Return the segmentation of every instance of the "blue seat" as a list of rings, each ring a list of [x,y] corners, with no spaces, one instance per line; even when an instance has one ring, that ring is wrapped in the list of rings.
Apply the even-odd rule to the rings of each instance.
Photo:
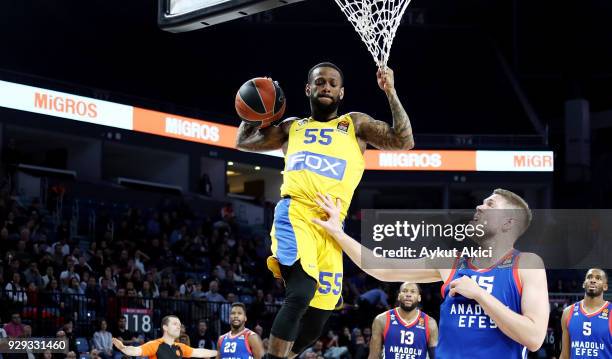
[[[89,352],[90,348],[87,338],[83,337],[78,337],[80,338],[76,338],[76,343],[77,351],[80,353],[85,353]]]

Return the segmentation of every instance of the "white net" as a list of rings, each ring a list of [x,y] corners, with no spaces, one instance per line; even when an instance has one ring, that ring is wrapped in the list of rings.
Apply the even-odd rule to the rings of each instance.
[[[410,1],[411,0],[335,0],[356,30],[372,55],[378,67],[385,68],[388,62],[391,46],[401,19]]]

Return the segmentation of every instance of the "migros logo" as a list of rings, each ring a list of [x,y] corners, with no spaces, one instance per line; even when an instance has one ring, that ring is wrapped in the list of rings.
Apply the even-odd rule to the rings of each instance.
[[[196,138],[198,139],[216,142],[220,141],[220,129],[216,126],[198,122],[179,119],[171,117],[166,117],[165,128],[166,133],[172,134],[184,137]]]
[[[442,166],[442,156],[438,153],[397,153],[387,152],[381,154],[379,158],[379,165],[382,167],[391,167],[414,168],[438,168]]]
[[[514,155],[513,162],[513,166],[516,168],[549,168],[553,166],[553,155]]]
[[[67,97],[60,96],[37,92],[35,92],[34,105],[35,108],[47,110],[61,113],[74,115],[91,118],[96,118],[98,115],[97,105],[94,103],[88,102],[81,100],[77,100]]]

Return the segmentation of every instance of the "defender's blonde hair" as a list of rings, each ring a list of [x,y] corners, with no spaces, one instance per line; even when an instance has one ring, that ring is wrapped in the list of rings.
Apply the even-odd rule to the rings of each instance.
[[[519,210],[520,215],[522,224],[519,235],[521,235],[526,231],[530,224],[532,220],[532,213],[526,201],[521,197],[515,193],[511,191],[504,189],[499,188],[495,189],[493,193],[501,196],[513,207]]]

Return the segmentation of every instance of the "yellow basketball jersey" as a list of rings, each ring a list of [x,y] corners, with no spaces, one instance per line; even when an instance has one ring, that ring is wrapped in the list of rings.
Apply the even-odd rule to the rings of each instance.
[[[290,127],[288,144],[285,160],[283,183],[281,187],[281,196],[289,196],[296,201],[312,208],[318,207],[314,201],[317,193],[328,194],[335,198],[340,198],[342,202],[342,217],[345,217],[355,189],[360,182],[364,169],[364,158],[355,134],[354,125],[350,115],[346,114],[327,122],[319,122],[311,118],[293,121]]]

